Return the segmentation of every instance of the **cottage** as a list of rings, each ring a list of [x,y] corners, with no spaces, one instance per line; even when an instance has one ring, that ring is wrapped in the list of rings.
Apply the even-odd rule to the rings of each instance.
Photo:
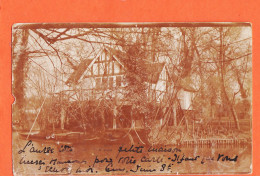
[[[84,100],[98,104],[104,99],[113,102],[113,105],[109,107],[110,111],[105,110],[104,114],[106,122],[107,128],[128,127],[132,125],[141,127],[140,119],[136,118],[130,121],[129,116],[131,112],[132,103],[128,101],[126,91],[129,87],[127,76],[129,67],[128,68],[125,59],[124,61],[125,54],[121,51],[110,48],[106,48],[98,56],[93,59],[87,59],[83,60],[69,77],[66,82],[71,91],[74,89],[81,93],[81,96]],[[144,60],[141,67],[141,77],[139,74],[134,78],[139,79],[140,83],[144,83],[145,89],[145,93],[148,98],[148,102],[152,102],[159,105],[166,104],[164,107],[158,110],[157,118],[162,126],[163,122],[162,114],[163,114],[167,108],[171,108],[176,112],[171,113],[175,120],[171,120],[173,125],[177,125],[178,121],[176,118],[178,109],[188,110],[192,110],[191,103],[194,89],[186,87],[182,85],[174,85],[174,80],[170,75],[167,68],[166,63],[152,62],[148,60]],[[178,96],[179,102],[170,105],[176,107],[169,107],[167,99],[168,93],[178,86],[180,90]],[[121,111],[121,115],[119,115],[119,111]]]

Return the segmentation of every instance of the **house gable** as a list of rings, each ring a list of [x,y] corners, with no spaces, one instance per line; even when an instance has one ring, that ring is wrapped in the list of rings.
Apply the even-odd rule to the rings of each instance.
[[[87,97],[92,96],[97,98],[98,94],[107,90],[120,90],[119,92],[123,90],[117,88],[126,86],[125,75],[127,71],[125,66],[124,68],[124,61],[122,57],[126,57],[125,53],[111,48],[109,49],[104,49],[103,52],[94,59],[88,59],[81,62],[78,67],[71,75],[67,81],[70,86],[75,85],[81,86],[81,90],[85,90]],[[165,63],[157,63],[144,60],[145,64],[146,65],[142,65],[144,69],[143,70],[144,77],[142,77],[142,81],[146,82],[148,96],[151,97],[151,101],[159,102],[165,100],[165,95],[167,91],[167,86],[169,78],[169,74]]]
[[[84,87],[90,89],[94,89],[98,90],[105,89],[113,89],[114,87],[118,87],[122,86],[122,82],[124,73],[125,73],[123,65],[121,63],[116,56],[115,56],[110,52],[107,51],[109,50],[104,50],[93,62],[86,70],[82,76],[81,81],[81,82],[85,83]]]
[[[123,71],[123,66],[122,64],[117,57],[109,53],[107,49],[104,49],[102,53],[97,57],[94,59],[87,59],[83,60],[69,77],[66,82],[66,84],[71,85],[76,85],[80,82],[81,82],[83,78],[89,78],[100,77],[109,76],[114,75],[112,76],[118,75],[122,75]]]
[[[74,71],[69,77],[66,82],[66,84],[76,84],[84,73],[88,68],[90,64],[95,60],[93,59],[86,59],[82,61]]]

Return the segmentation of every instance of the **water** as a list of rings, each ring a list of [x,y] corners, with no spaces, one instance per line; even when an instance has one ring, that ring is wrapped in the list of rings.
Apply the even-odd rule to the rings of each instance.
[[[31,153],[26,149],[24,153],[18,154],[19,150],[23,149],[28,141],[19,138],[18,134],[14,131],[13,136],[13,163],[16,173],[39,174],[54,174],[49,171],[46,173],[46,167],[54,167],[59,171],[63,168],[70,168],[69,170],[65,169],[61,172],[57,172],[57,174],[75,173],[77,169],[82,171],[81,174],[93,174],[150,174],[206,174],[216,174],[247,173],[252,172],[250,168],[252,159],[252,154],[251,145],[236,146],[232,145],[226,146],[200,146],[178,147],[182,152],[148,152],[149,146],[145,146],[142,149],[142,153],[130,152],[121,152],[118,154],[119,147],[123,145],[123,149],[125,147],[129,149],[131,145],[116,144],[88,143],[76,145],[69,144],[67,145],[72,146],[72,152],[58,152],[61,147],[65,143],[58,143],[49,142],[46,140],[42,142],[33,141],[33,147],[36,148],[41,149],[47,146],[54,148],[54,153],[48,154]],[[179,161],[185,154],[185,157],[194,158],[198,156],[196,161],[182,161],[181,163],[177,163],[177,161],[172,161],[168,158],[175,159],[175,154],[179,156]],[[218,162],[217,159],[219,154],[227,155],[231,158],[238,156],[236,162],[232,161],[222,161],[223,156]],[[41,159],[46,165],[28,164],[18,164],[21,162],[21,158],[26,161],[32,161],[34,162]],[[50,164],[51,159],[57,159],[57,161],[72,161],[77,163],[58,164],[53,162]],[[122,163],[123,159],[120,160],[121,157],[129,157],[133,163]],[[108,172],[105,170],[106,166],[111,169],[121,169],[125,171]],[[177,147],[168,145],[166,146],[154,146],[155,149],[161,147],[169,149],[169,147],[173,149]],[[141,162],[141,158],[145,161],[144,157],[145,155],[146,161],[151,160],[151,162]],[[100,162],[94,164],[95,159]],[[108,164],[113,163],[113,167]],[[140,171],[141,168],[146,171]]]

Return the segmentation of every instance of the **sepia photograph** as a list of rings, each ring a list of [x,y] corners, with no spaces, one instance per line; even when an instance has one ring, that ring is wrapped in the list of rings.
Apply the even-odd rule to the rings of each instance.
[[[14,24],[12,30],[12,93],[15,99],[12,108],[12,154],[14,175],[38,175],[42,174],[53,175],[67,174],[120,175],[230,174],[250,174],[252,170],[252,29],[250,23],[231,23],[24,23]]]

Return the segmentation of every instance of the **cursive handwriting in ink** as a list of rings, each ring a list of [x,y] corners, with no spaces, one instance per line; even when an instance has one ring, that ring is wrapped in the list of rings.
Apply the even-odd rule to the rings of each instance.
[[[167,168],[167,171],[171,170],[171,167],[173,164],[170,164],[168,166],[166,164],[162,164],[161,167],[160,171],[162,172],[162,171],[164,171],[166,167]],[[167,166],[167,167],[166,166]]]
[[[173,153],[177,152],[181,152],[181,149],[175,148],[170,148],[172,147],[168,148],[166,146],[164,147],[154,148],[156,147],[150,146],[148,150],[148,152],[169,152]]]
[[[93,173],[93,169],[90,165],[88,169],[81,169],[81,167],[77,168],[76,173],[89,173],[87,172]]]
[[[109,163],[107,164],[113,166],[113,162],[112,158],[107,158],[99,159],[97,155],[92,166],[93,167],[96,165],[94,164],[103,163]]]
[[[134,172],[135,173],[139,171],[142,172],[155,172],[156,170],[157,169],[152,169],[142,168],[141,165],[136,165],[136,166],[135,170],[131,169],[130,168],[130,172]]]
[[[32,143],[31,139],[30,141],[27,142],[23,149],[18,151],[18,154],[24,153],[25,151],[25,149],[26,147],[31,145]]]
[[[214,161],[214,157],[203,157],[201,161],[201,164],[203,164],[207,161]]]
[[[127,164],[135,164],[136,163],[136,159],[132,156],[131,157],[127,156],[128,157],[120,157],[118,161],[118,163]]]
[[[56,165],[65,164],[71,164],[75,163],[80,164],[85,164],[88,162],[85,160],[71,160],[59,161],[56,157],[55,159],[51,159],[49,163],[50,164],[54,165],[58,164]]]
[[[106,172],[113,172],[118,171],[122,172],[125,171],[125,168],[111,168],[108,164],[105,169]]]
[[[236,162],[238,157],[237,154],[234,158],[228,157],[230,156],[226,156],[223,154],[219,154],[218,157],[217,161],[221,160],[224,161],[232,161]]]
[[[45,173],[63,173],[70,174],[71,173],[71,169],[68,167],[64,167],[60,169],[55,168],[57,167],[50,166],[46,166],[45,171]]]
[[[27,160],[23,159],[26,157],[22,157],[20,161],[19,160],[19,164],[24,164],[39,165],[45,165],[45,162],[42,160],[29,160],[31,159]]]
[[[125,153],[129,152],[138,153],[142,153],[143,151],[141,150],[145,147],[143,146],[137,146],[131,145],[131,147],[129,148],[125,147],[124,149],[121,145],[118,149],[118,151],[117,158],[119,154],[119,153],[123,152],[127,152]]]
[[[161,156],[155,157],[144,156],[141,158],[141,162],[150,162],[159,163],[163,162],[163,158]]]
[[[197,161],[198,158],[200,158],[200,156],[192,157],[186,157],[184,153],[183,155],[180,159],[180,155],[174,154],[174,157],[173,158],[169,157],[168,159],[173,162],[177,161],[178,164],[182,163],[182,161]]]
[[[22,150],[19,150],[18,154],[24,153],[26,148],[29,148],[29,152],[32,153],[45,153],[43,154],[50,153],[54,153],[54,148],[48,147],[44,147],[43,149],[39,149],[35,148],[31,140],[29,141],[28,141]]]
[[[73,151],[71,146],[67,145],[61,145],[60,150],[59,148],[59,152],[72,152]]]

